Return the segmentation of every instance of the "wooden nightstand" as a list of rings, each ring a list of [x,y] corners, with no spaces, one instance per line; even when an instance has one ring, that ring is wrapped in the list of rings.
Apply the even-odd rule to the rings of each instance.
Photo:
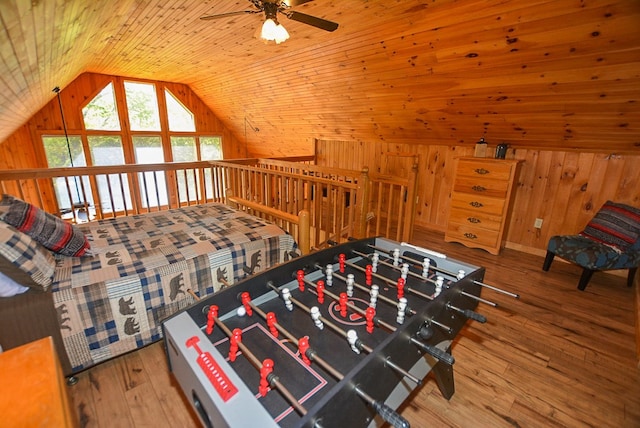
[[[469,247],[483,249],[495,255],[499,253],[508,219],[508,215],[513,192],[514,184],[520,161],[513,160],[467,157],[457,158],[456,173],[453,186],[447,227],[445,235],[445,242],[459,242]]]
[[[66,391],[67,385],[50,336],[4,352],[0,356],[0,410],[3,426],[28,427],[77,427],[77,421]]]

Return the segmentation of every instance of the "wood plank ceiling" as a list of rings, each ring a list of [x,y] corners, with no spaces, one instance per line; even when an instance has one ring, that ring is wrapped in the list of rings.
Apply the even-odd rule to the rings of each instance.
[[[244,10],[252,6],[248,0],[124,0],[102,1],[72,0],[3,0],[0,4],[0,142],[5,139],[55,96],[53,87],[63,88],[84,71],[188,84],[240,140],[246,140],[253,155],[310,154],[313,150],[313,139],[410,144],[473,144],[481,135],[522,147],[565,150],[639,152],[640,142],[640,3],[636,0],[385,0],[316,0],[294,8],[298,11],[340,23],[333,34],[279,16],[292,38],[279,45],[265,45],[253,36],[263,17],[249,14],[213,21],[199,20],[201,15]]]

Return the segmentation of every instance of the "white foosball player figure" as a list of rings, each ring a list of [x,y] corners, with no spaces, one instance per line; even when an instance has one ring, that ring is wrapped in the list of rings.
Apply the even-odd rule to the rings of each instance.
[[[440,276],[437,276],[436,281],[435,292],[434,297],[437,297],[442,292],[442,288],[444,283],[444,277]]]
[[[351,329],[347,331],[347,339],[350,346],[354,353],[359,354],[360,354],[360,351],[356,345],[356,344],[358,340],[358,336],[356,331],[352,329]]]
[[[375,284],[371,286],[370,293],[370,302],[369,306],[373,308],[376,308],[377,300],[379,293],[379,286]]]
[[[422,264],[423,268],[422,276],[425,278],[427,278],[429,274],[430,264],[430,259],[425,257]]]
[[[372,272],[376,273],[379,262],[379,254],[376,252],[375,251],[372,255]]]
[[[400,298],[397,305],[398,311],[396,320],[398,324],[403,324],[405,317],[405,313],[407,305],[407,300],[405,297],[401,297],[403,298]]]
[[[326,281],[326,286],[332,287],[330,286],[334,285],[332,283],[333,265],[331,264],[327,264],[325,271]]]
[[[285,287],[282,291],[282,296],[284,300],[286,308],[290,311],[294,310],[293,309],[293,305],[291,301],[291,294],[289,289]]]
[[[465,275],[465,271],[461,269],[462,270],[458,270],[457,279],[459,280],[463,279]]]
[[[393,266],[397,266],[396,267],[400,264],[399,263],[400,250],[397,248],[393,250]]]
[[[403,263],[401,269],[401,277],[406,281],[409,271],[409,264],[407,263]]]
[[[324,323],[320,320],[320,316],[321,316],[319,308],[316,306],[314,306],[310,308],[310,314],[315,324],[318,329],[323,330],[324,326]]]
[[[346,282],[347,290],[346,292],[348,297],[353,297],[354,279],[354,275],[352,274],[348,274],[347,277]]]

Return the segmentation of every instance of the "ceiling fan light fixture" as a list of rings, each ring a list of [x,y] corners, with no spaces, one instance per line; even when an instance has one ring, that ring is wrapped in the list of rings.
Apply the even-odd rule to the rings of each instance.
[[[276,44],[286,41],[289,37],[287,30],[283,26],[272,19],[268,17],[263,24],[260,37],[266,41],[275,41]]]

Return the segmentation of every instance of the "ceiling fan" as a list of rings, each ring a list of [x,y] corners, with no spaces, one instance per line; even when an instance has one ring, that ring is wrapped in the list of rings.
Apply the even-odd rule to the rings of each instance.
[[[274,41],[278,44],[288,39],[289,35],[286,30],[278,21],[277,17],[278,13],[283,15],[292,20],[316,27],[326,31],[332,32],[338,28],[338,24],[324,19],[291,10],[291,8],[314,0],[247,0],[255,7],[253,9],[210,15],[201,16],[200,19],[205,20],[211,20],[246,14],[256,14],[264,12],[265,16],[265,21],[262,28],[260,37],[267,41]]]

